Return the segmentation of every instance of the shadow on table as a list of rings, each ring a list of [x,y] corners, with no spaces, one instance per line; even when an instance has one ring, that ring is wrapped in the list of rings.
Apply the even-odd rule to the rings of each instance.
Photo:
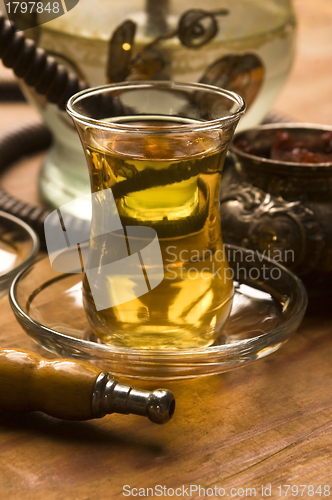
[[[311,280],[307,278],[303,280],[308,293],[308,306],[306,316],[317,316],[327,318],[332,318],[332,272],[323,278],[315,279]]]
[[[137,452],[149,450],[150,454],[158,454],[163,451],[161,446],[148,438],[148,432],[144,433],[144,437],[138,437],[135,432],[136,427],[132,424],[132,420],[126,416],[119,417],[129,421],[120,426],[118,425],[113,426],[109,419],[115,416],[106,417],[102,424],[99,420],[89,421],[65,421],[51,417],[40,412],[23,413],[0,410],[0,431],[14,431],[17,436],[21,435],[24,441],[27,433],[35,438],[41,437],[50,440],[58,442],[80,443],[86,445],[101,445],[110,449],[127,447],[129,451],[135,451]],[[145,425],[145,421],[139,423],[137,420],[137,426]],[[2,452],[5,445],[5,441],[1,446]],[[150,425],[148,421],[146,424]]]

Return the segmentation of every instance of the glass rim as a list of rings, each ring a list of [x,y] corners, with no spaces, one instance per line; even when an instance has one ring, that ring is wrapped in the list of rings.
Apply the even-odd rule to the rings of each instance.
[[[20,235],[25,235],[27,239],[31,244],[31,248],[29,252],[22,261],[17,264],[12,268],[6,270],[2,273],[0,273],[0,297],[1,295],[1,287],[7,285],[9,286],[12,280],[20,271],[28,266],[33,262],[37,255],[39,251],[40,247],[40,241],[38,236],[32,227],[30,227],[27,223],[15,216],[9,213],[0,210],[0,224],[4,221],[11,224],[13,232],[15,229],[20,232]],[[22,248],[18,248],[16,252],[22,251]]]
[[[179,90],[186,90],[184,89],[209,91],[227,98],[234,103],[238,105],[238,109],[232,113],[230,111],[228,115],[213,120],[209,120],[187,124],[183,124],[176,126],[162,126],[163,133],[178,133],[192,131],[214,130],[219,128],[223,125],[239,120],[246,108],[245,100],[237,93],[215,86],[199,83],[164,81],[155,80],[157,81],[130,81],[104,85],[83,90],[75,94],[68,100],[66,110],[73,120],[85,125],[91,125],[98,129],[116,132],[122,131],[123,132],[139,133],[152,132],[150,127],[138,127],[132,124],[121,124],[113,122],[108,122],[98,119],[90,118],[79,112],[74,109],[75,104],[85,98],[100,94],[108,90],[125,89],[130,89],[135,90],[139,88],[144,89],[154,88],[158,86],[162,89]],[[154,127],[155,133],[159,130]]]

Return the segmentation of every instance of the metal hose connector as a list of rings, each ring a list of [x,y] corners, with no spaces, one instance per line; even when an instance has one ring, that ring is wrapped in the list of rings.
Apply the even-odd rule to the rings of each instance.
[[[46,96],[49,102],[53,103],[58,105],[60,109],[65,110],[68,99],[74,94],[86,88],[88,85],[60,64],[42,48],[36,46],[34,41],[25,37],[22,31],[17,30],[14,24],[6,19],[4,15],[0,11],[0,56],[5,66],[12,69],[18,78],[22,78],[27,85],[33,87],[36,92]]]

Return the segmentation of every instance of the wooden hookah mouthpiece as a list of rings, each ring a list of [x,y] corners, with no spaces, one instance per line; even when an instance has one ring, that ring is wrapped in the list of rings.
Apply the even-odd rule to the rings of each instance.
[[[172,418],[175,407],[175,400],[171,391],[161,389],[151,392],[120,383],[109,374],[90,364],[70,359],[56,360],[47,360],[34,353],[3,348],[0,352],[0,409],[10,411],[40,411],[54,417],[70,420],[85,420],[99,418],[111,413],[134,414],[148,417],[150,421],[160,424],[164,424]]]

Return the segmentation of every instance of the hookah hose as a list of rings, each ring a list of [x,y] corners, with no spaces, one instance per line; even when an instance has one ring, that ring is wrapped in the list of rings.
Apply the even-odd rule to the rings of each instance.
[[[36,120],[35,122],[14,127],[4,134],[0,136],[0,174],[10,165],[21,158],[23,156],[32,154],[45,149],[51,145],[52,137],[48,129],[40,122]],[[52,210],[30,204],[17,199],[0,186],[0,209],[17,217],[28,223],[37,233],[41,240],[42,246],[44,246],[44,221],[47,216]]]
[[[60,109],[65,110],[66,104],[69,98],[74,94],[86,88],[88,86],[75,75],[67,71],[65,67],[57,62],[53,57],[48,55],[44,49],[37,47],[34,41],[25,37],[22,31],[16,30],[14,24],[7,20],[1,12],[0,14],[0,57],[5,66],[12,69],[17,77],[23,79],[26,84],[32,87],[39,93],[46,96],[49,102],[58,105]]]
[[[14,24],[6,19],[0,11],[0,57],[5,66],[12,69],[16,76],[21,79],[28,85],[33,87],[37,92],[46,96],[49,102],[57,104],[61,110],[65,110],[67,100],[74,94],[88,87],[85,83],[59,63],[53,57],[48,55],[44,49],[37,47],[34,41],[25,37],[22,31],[16,30]],[[51,145],[52,139],[51,132],[38,120],[28,124],[16,126],[0,136],[0,174],[9,166],[23,156],[32,154],[46,149]],[[17,199],[0,187],[0,209],[20,218],[32,226],[41,239],[42,245],[44,245],[44,233],[43,224],[45,219],[51,210],[29,204]],[[2,98],[7,96],[7,83],[4,90]]]

